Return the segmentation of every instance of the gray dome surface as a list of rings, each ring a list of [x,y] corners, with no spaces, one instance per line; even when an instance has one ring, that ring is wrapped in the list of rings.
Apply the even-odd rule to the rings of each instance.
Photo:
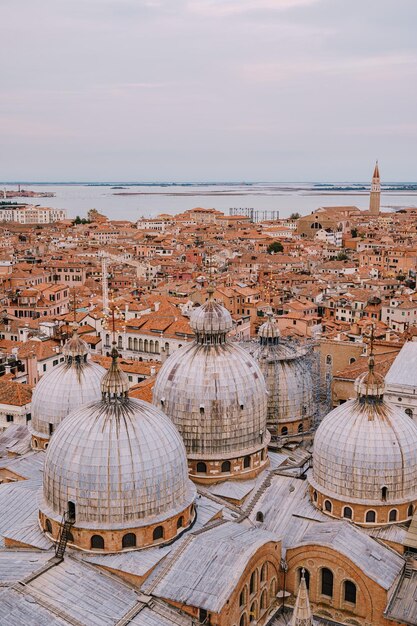
[[[240,453],[245,454],[260,447],[266,436],[266,416],[267,396],[264,378],[257,364],[247,352],[238,345],[227,342],[216,345],[207,345],[194,342],[175,351],[164,364],[157,377],[153,393],[153,402],[171,418],[182,435],[188,454],[202,455],[206,457]]]
[[[45,460],[43,498],[40,508],[47,516],[60,520],[70,501],[75,502],[77,526],[98,529],[112,529],[138,527],[164,520],[184,510],[195,498],[195,488],[189,479],[184,445],[178,432],[170,420],[160,411],[151,404],[131,398],[121,398],[111,401],[104,399],[85,406],[74,412],[64,420],[52,438]]]
[[[311,485],[322,493],[351,502],[381,503],[381,488],[386,486],[388,490],[386,499],[387,503],[399,503],[412,500],[417,498],[417,425],[400,409],[387,401],[373,402],[367,398],[362,403],[359,398],[348,401],[331,411],[319,426],[314,439],[313,466]]]
[[[68,414],[82,405],[97,400],[101,397],[101,380],[106,370],[99,365],[83,357],[79,361],[66,357],[65,362],[55,367],[41,378],[34,389],[31,408],[32,418],[29,429],[33,436],[50,437],[49,424],[53,424],[54,430]]]

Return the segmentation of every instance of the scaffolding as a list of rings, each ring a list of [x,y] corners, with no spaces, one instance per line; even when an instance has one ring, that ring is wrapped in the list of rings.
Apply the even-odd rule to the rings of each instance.
[[[323,418],[331,409],[331,371],[330,366],[324,366],[327,371],[322,371],[323,367],[320,360],[319,344],[318,340],[306,338],[302,340],[279,337],[275,345],[262,346],[258,338],[239,343],[245,349],[257,360],[265,377],[269,394],[268,401],[268,425],[272,438],[271,443],[273,447],[279,447],[290,441],[302,441],[307,438],[311,438]],[[290,432],[288,425],[291,421],[297,423],[299,429],[295,432]]]
[[[240,216],[249,217],[251,222],[256,223],[263,221],[275,221],[279,219],[279,210],[263,210],[255,209],[252,207],[234,207],[229,209],[229,216]]]

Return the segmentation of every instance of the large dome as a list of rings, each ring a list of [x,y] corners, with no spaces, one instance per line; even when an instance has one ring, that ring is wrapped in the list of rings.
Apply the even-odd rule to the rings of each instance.
[[[64,361],[42,377],[36,386],[33,395],[31,408],[32,418],[29,428],[32,435],[32,444],[35,448],[42,447],[47,443],[51,435],[62,421],[68,414],[82,405],[91,402],[100,398],[101,394],[100,388],[101,380],[105,372],[104,368],[88,359],[88,345],[79,338],[76,331],[73,336],[65,345],[63,349]]]
[[[162,523],[191,507],[195,496],[195,488],[189,479],[184,445],[178,432],[170,420],[152,404],[127,397],[127,378],[114,363],[108,375],[104,376],[102,386],[103,398],[80,408],[67,417],[56,431],[47,451],[44,470],[43,497],[40,509],[45,518],[59,522],[66,511],[75,507],[75,528],[113,531],[143,527]]]
[[[356,382],[358,397],[343,404],[331,411],[319,426],[314,439],[313,470],[310,484],[313,489],[324,496],[345,503],[369,505],[373,507],[398,505],[411,503],[417,499],[417,425],[402,410],[383,399],[383,381],[371,370],[369,374],[362,375]],[[327,512],[331,510],[328,504]]]
[[[235,459],[253,454],[265,448],[269,440],[269,435],[266,429],[266,412],[267,396],[264,378],[255,360],[242,348],[226,339],[226,334],[231,326],[230,314],[222,305],[211,300],[192,313],[191,325],[196,334],[196,340],[173,353],[164,364],[157,377],[153,395],[154,404],[162,409],[173,421],[183,438],[189,460],[202,461]],[[212,468],[212,475],[216,475],[216,469]],[[262,460],[267,461],[264,453]]]

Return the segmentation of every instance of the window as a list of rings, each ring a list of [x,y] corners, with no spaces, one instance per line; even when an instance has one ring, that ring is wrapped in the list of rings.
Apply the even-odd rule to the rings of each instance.
[[[254,601],[251,606],[250,610],[250,614],[249,619],[250,623],[255,622],[255,621],[257,618],[257,603],[258,602]]]
[[[375,523],[376,519],[376,515],[375,511],[371,510],[366,513],[366,516],[365,521],[368,523]]]
[[[267,578],[267,575],[268,567],[267,563],[264,563],[261,569],[261,574],[260,578],[261,582],[265,582]]]
[[[405,408],[405,413],[410,417],[412,418],[413,416],[413,410],[409,408],[407,408],[406,410]]]
[[[35,437],[35,439],[33,439],[33,444],[34,448],[38,448],[38,441]]]
[[[250,456],[245,456],[243,462],[243,467],[245,468],[249,468],[251,464],[251,460]]]
[[[162,526],[158,526],[154,529],[153,534],[153,540],[155,541],[163,538],[164,536],[164,530]]]
[[[332,363],[332,357],[331,355],[327,355],[326,358],[326,363],[327,365],[331,365]]]
[[[6,417],[6,421],[9,423],[14,421],[14,416],[10,414],[7,414]]]
[[[256,514],[256,521],[260,522],[264,522],[264,515],[262,511],[258,511]]]
[[[286,436],[288,433],[288,428],[286,427],[282,427],[281,430],[281,434],[282,436]]]
[[[394,509],[389,512],[389,521],[391,522],[395,522],[397,519],[397,510]]]
[[[329,597],[333,597],[333,573],[327,568],[323,568],[321,571],[321,594]]]
[[[267,593],[267,592],[265,589],[262,593],[261,598],[261,609],[264,610],[268,608]]]
[[[104,549],[104,540],[102,536],[98,535],[93,535],[91,538],[91,548],[94,549]]]
[[[250,579],[250,583],[249,592],[251,596],[256,590],[257,588],[257,574],[256,569],[252,574]]]
[[[331,512],[332,510],[332,504],[329,500],[325,500],[324,505],[325,509],[327,512]]]
[[[309,589],[310,585],[310,572],[306,569],[302,567],[298,569],[298,581],[300,585],[301,581],[303,572],[304,569],[304,576],[306,584],[307,589]]]
[[[381,497],[383,501],[385,501],[387,500],[388,492],[388,488],[385,486],[383,486],[381,490]]]
[[[245,584],[245,586],[242,590],[239,597],[239,606],[242,607],[246,604],[247,600],[247,587]]]
[[[49,436],[52,436],[53,432],[53,424],[51,423],[49,423]]]
[[[356,597],[357,593],[356,586],[352,581],[344,581],[343,588],[344,586],[343,598],[344,596],[344,601],[349,602],[353,604],[356,604]]]
[[[75,521],[76,517],[76,510],[75,503],[72,501],[68,501],[67,506],[67,511],[68,517],[70,521]]]
[[[178,529],[182,528],[184,524],[184,520],[183,516],[180,516],[177,521],[177,529]]]
[[[351,357],[349,361],[350,364],[352,364],[356,362],[356,359],[353,357]]]
[[[207,471],[207,467],[205,463],[203,462],[198,462],[197,465],[196,470],[197,468],[197,473],[206,473]]]
[[[313,498],[314,502],[317,502],[318,498],[318,495],[316,490],[314,490],[313,493]]]
[[[240,619],[239,626],[247,626],[247,617],[245,612],[241,617]]]
[[[123,536],[122,541],[122,548],[136,547],[136,535],[133,533],[128,533]]]
[[[204,413],[204,406],[200,405],[200,414],[203,415]]]
[[[223,473],[227,473],[231,471],[231,463],[228,461],[226,461],[222,463],[221,468],[221,472]]]
[[[59,362],[59,360],[57,359],[55,360],[53,360],[53,366],[57,366]]]
[[[301,422],[298,427],[298,433],[302,433],[303,431],[303,425]]]
[[[31,413],[27,413],[29,414],[26,414],[26,422],[32,421],[31,420]]]
[[[207,617],[208,619],[208,614],[207,610],[199,608],[199,622],[202,623],[206,623]]]
[[[413,514],[413,505],[409,505],[407,513],[408,517],[411,517]]]
[[[344,507],[343,512],[343,517],[351,520],[353,515],[352,509],[349,507]]]
[[[52,525],[50,520],[48,519],[46,519],[45,526],[45,530],[50,534],[52,534]]]

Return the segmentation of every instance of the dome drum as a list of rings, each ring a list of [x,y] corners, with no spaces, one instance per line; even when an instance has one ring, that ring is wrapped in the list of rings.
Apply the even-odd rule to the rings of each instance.
[[[76,521],[71,528],[71,533],[68,545],[83,551],[99,551],[105,553],[117,553],[134,549],[139,549],[168,543],[179,537],[193,525],[196,517],[195,504],[191,503],[183,510],[168,519],[163,515],[160,520],[156,519],[151,523],[147,521],[146,525],[132,527],[128,525],[124,528],[119,528],[87,527],[79,526]],[[51,515],[49,517],[46,512],[40,511],[39,516],[39,523],[41,528],[56,544],[59,540],[62,528],[62,519],[46,508]]]
[[[358,502],[342,500],[326,493],[315,488],[314,481],[310,480],[310,499],[318,509],[331,517],[353,522],[359,526],[367,527],[389,525],[397,523],[404,523],[409,522],[417,505],[417,499],[411,503],[407,500],[396,504],[387,503],[381,500],[377,503],[373,501],[368,502],[358,501]]]
[[[259,472],[265,469],[269,464],[269,459],[264,446],[255,452],[239,457],[223,455],[221,460],[209,459],[200,454],[198,458],[193,458],[189,457],[188,464],[190,478],[195,482],[201,484],[209,484],[231,479],[249,480],[257,476]],[[266,444],[268,444],[270,439],[269,432],[267,436]]]

